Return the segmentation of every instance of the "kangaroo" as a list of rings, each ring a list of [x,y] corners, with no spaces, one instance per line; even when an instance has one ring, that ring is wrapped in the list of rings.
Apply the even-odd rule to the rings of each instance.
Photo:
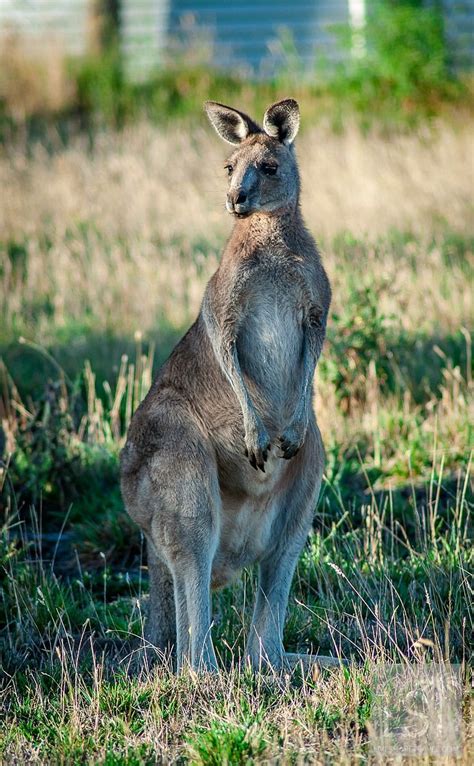
[[[235,148],[224,166],[230,181],[225,206],[236,221],[218,268],[207,285],[198,318],[170,355],[132,419],[121,457],[121,484],[124,501],[131,517],[140,525],[147,539],[150,595],[146,635],[149,644],[165,652],[175,647],[178,671],[188,662],[195,669],[217,669],[211,634],[211,589],[227,586],[244,567],[259,563],[258,591],[244,656],[253,668],[290,666],[299,655],[285,655],[282,637],[290,587],[297,561],[310,529],[323,473],[324,449],[312,406],[314,370],[322,349],[331,297],[330,285],[314,240],[305,227],[300,209],[300,181],[293,143],[300,123],[298,104],[291,98],[271,105],[264,114],[263,129],[241,111],[209,100],[204,107],[216,132]]]

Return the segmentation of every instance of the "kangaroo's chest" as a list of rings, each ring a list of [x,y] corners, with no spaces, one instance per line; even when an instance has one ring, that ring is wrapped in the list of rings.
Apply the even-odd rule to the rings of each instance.
[[[300,287],[292,274],[279,269],[277,273],[270,276],[264,272],[255,276],[255,282],[247,295],[237,338],[237,350],[241,367],[245,375],[261,394],[264,401],[279,407],[292,404],[293,393],[301,372],[303,337],[303,298]]]

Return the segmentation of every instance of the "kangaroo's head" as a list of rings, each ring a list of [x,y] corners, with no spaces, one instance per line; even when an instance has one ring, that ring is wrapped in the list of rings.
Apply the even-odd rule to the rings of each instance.
[[[293,142],[299,127],[299,110],[297,102],[292,99],[287,99],[271,105],[264,114],[263,130],[247,115],[230,107],[211,101],[206,102],[205,109],[212,124],[220,136],[229,143],[234,145],[235,149],[226,162],[225,169],[229,178],[229,185],[226,202],[228,212],[238,217],[243,217],[259,211],[271,213],[296,207],[299,195],[299,177]]]

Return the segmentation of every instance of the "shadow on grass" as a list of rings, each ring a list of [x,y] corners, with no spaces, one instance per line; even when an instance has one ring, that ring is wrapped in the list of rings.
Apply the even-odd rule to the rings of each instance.
[[[415,402],[421,404],[434,395],[439,394],[439,388],[445,381],[445,372],[448,366],[452,369],[458,367],[463,377],[472,375],[472,370],[467,370],[472,358],[472,342],[470,338],[460,331],[449,334],[437,334],[429,335],[425,333],[415,334],[404,333],[396,336],[387,343],[387,356],[393,371],[393,377],[387,383],[386,388],[387,392],[403,391],[408,390],[412,395]]]
[[[24,343],[17,341],[0,345],[0,355],[22,398],[31,397],[33,401],[42,396],[46,385],[50,380],[57,381],[61,369],[70,381],[79,381],[84,369],[84,364],[88,360],[96,377],[98,394],[103,393],[103,384],[106,380],[113,386],[119,372],[121,360],[124,354],[133,362],[137,353],[137,340],[130,336],[118,335],[110,331],[94,331],[82,326],[69,326],[64,333],[58,333],[57,339],[46,347],[35,346]],[[143,341],[143,352],[147,354],[152,344],[154,351],[154,375],[164,362],[184,332],[165,321],[161,322]]]
[[[462,378],[472,376],[472,342],[468,329],[447,334],[422,332],[414,333],[390,326],[384,327],[383,318],[377,315],[376,297],[368,291],[362,291],[357,300],[358,306],[345,317],[336,317],[329,327],[324,351],[318,367],[320,377],[334,385],[337,399],[345,412],[349,411],[354,403],[364,402],[375,381],[382,395],[396,394],[402,397],[408,392],[415,404],[423,404],[440,395],[440,388],[446,381],[446,373],[458,367]],[[365,295],[371,304],[361,308]],[[354,321],[355,315],[360,321]]]

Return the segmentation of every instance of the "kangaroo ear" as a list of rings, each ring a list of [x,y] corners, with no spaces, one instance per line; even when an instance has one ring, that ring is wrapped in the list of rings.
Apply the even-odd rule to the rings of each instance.
[[[298,103],[293,99],[287,99],[276,103],[269,107],[265,113],[263,123],[265,132],[272,138],[276,138],[281,142],[287,145],[291,144],[296,136],[299,128],[300,116]]]
[[[239,144],[251,134],[262,133],[261,128],[255,123],[247,115],[232,108],[213,101],[208,101],[203,105],[211,123],[219,135],[226,141],[232,144]]]

